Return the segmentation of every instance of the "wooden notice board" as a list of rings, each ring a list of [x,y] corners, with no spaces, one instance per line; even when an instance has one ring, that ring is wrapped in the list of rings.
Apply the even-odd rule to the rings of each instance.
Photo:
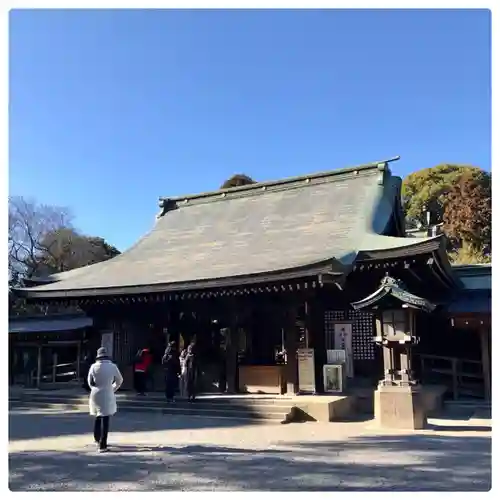
[[[316,392],[315,379],[314,349],[301,348],[297,350],[298,369],[299,387],[299,392],[312,393]]]

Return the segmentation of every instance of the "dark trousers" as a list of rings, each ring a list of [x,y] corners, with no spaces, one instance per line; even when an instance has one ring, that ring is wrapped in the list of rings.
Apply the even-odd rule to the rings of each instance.
[[[186,386],[186,390],[188,399],[194,400],[196,395],[196,378],[195,374],[188,373],[187,381]]]
[[[226,392],[227,381],[226,376],[226,369],[225,362],[220,364],[219,379],[219,391],[222,393]]]
[[[173,375],[169,374],[165,374],[165,396],[168,402],[174,400],[177,382],[177,377]]]
[[[100,416],[95,418],[94,427],[94,438],[95,442],[99,444],[99,449],[107,449],[107,441],[109,428],[109,424],[110,416]]]
[[[146,390],[146,373],[137,371],[134,373],[135,389],[138,394],[144,394]]]

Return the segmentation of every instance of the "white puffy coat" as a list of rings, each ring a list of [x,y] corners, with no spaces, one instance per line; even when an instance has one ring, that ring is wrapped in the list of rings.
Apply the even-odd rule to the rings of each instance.
[[[89,400],[89,411],[92,416],[110,416],[115,414],[117,410],[116,399],[115,393],[123,383],[123,378],[120,371],[116,365],[109,360],[97,360],[90,368],[87,379],[88,383],[91,388]]]

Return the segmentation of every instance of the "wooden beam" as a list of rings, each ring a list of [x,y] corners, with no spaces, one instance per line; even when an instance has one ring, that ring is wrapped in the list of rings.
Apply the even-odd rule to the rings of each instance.
[[[479,331],[481,346],[481,350],[482,366],[484,382],[485,398],[486,400],[491,401],[491,381],[490,352],[488,338],[488,334],[490,330],[486,328],[481,328]]]

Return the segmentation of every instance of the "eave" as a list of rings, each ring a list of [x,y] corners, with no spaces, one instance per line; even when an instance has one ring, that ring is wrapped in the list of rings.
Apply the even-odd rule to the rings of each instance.
[[[462,288],[462,284],[453,271],[446,252],[446,237],[441,234],[434,237],[419,240],[412,238],[396,238],[377,235],[364,242],[365,248],[372,244],[372,250],[361,250],[358,254],[355,263],[356,267],[378,262],[391,261],[405,261],[411,258],[424,259],[435,278],[444,289],[458,289]]]
[[[426,312],[432,312],[437,306],[426,299],[413,294],[407,291],[402,281],[387,276],[382,279],[380,287],[372,294],[358,301],[351,303],[352,308],[356,310],[369,308],[373,309],[389,297],[396,299],[406,306],[422,310]]]
[[[40,300],[49,299],[63,299],[93,297],[127,296],[163,293],[170,293],[220,289],[287,281],[314,277],[321,284],[328,282],[342,286],[348,268],[330,258],[329,260],[298,268],[291,269],[253,275],[247,275],[216,279],[134,286],[57,290],[42,290],[35,288],[25,288],[13,290],[17,295],[28,299]]]

